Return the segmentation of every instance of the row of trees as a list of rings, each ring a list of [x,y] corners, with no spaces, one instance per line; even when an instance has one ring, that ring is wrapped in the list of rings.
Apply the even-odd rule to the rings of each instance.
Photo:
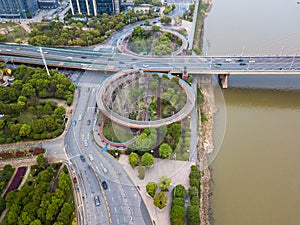
[[[47,24],[36,24],[34,28],[29,35],[29,44],[39,46],[86,46],[93,45],[101,43],[106,40],[106,38],[110,36],[111,32],[118,30],[122,28],[129,23],[133,23],[137,21],[149,19],[158,16],[154,11],[150,10],[145,13],[143,11],[139,12],[135,12],[131,10],[126,13],[122,12],[116,16],[110,16],[104,12],[100,17],[94,17],[86,23],[69,18],[67,22],[63,23],[58,21],[52,21]]]
[[[15,79],[11,86],[7,87],[0,87],[0,110],[4,117],[0,119],[0,143],[9,143],[24,140],[36,140],[56,137],[63,132],[66,109],[62,106],[58,106],[57,103],[51,100],[41,100],[44,98],[58,98],[66,101],[69,106],[73,100],[73,93],[76,87],[71,81],[67,79],[64,75],[60,74],[55,70],[50,70],[50,76],[41,68],[33,68],[22,65],[13,71]]]
[[[187,224],[190,225],[196,225],[200,224],[200,193],[201,191],[200,186],[201,174],[198,167],[194,165],[191,166],[191,171],[189,175],[190,189],[189,187],[188,194],[189,194],[190,204],[187,209]]]
[[[184,225],[185,211],[184,205],[185,203],[186,194],[186,190],[184,186],[182,185],[177,185],[173,188],[172,193],[172,200],[170,214],[170,221],[171,225]]]
[[[30,224],[31,225],[51,224],[58,225],[69,225],[74,214],[74,202],[70,202],[69,198],[72,193],[71,187],[72,183],[67,173],[62,172],[57,180],[55,180],[55,174],[53,166],[48,166],[45,170],[41,170],[36,167],[32,167],[32,176],[26,184],[22,187],[20,191],[11,191],[6,197],[6,205],[9,210],[4,220],[5,224],[20,225]],[[36,174],[37,168],[40,172]]]

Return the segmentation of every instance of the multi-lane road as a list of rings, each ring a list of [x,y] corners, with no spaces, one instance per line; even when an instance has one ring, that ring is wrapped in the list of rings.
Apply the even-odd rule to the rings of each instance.
[[[80,194],[82,198],[82,204],[78,209],[81,220],[81,224],[93,224],[91,225],[110,224],[116,225],[120,224],[143,225],[152,224],[149,214],[140,196],[138,191],[116,159],[106,153],[100,153],[100,148],[95,142],[93,136],[93,131],[97,122],[95,106],[96,102],[96,94],[102,82],[105,78],[105,74],[100,74],[93,72],[88,72],[80,77],[78,85],[78,97],[75,109],[73,112],[73,121],[77,121],[70,126],[67,134],[65,137],[65,148],[70,165],[77,173],[79,184]],[[100,202],[100,207],[95,204],[95,196],[99,196]],[[104,189],[102,186],[102,181],[106,181],[108,188]],[[84,161],[81,157],[84,156]]]
[[[286,73],[292,73],[299,74],[300,70],[300,56],[211,56],[207,57],[201,56],[186,56],[152,57],[134,56],[129,54],[119,53],[110,53],[98,51],[52,48],[44,47],[43,53],[48,65],[55,67],[62,67],[89,70],[112,71],[118,71],[124,69],[152,69],[182,71],[186,66],[188,73],[201,74],[213,74],[228,73],[232,74],[271,73],[275,73],[279,74]],[[29,46],[6,45],[0,44],[0,60],[13,63],[23,63],[43,65],[41,55],[37,47]]]

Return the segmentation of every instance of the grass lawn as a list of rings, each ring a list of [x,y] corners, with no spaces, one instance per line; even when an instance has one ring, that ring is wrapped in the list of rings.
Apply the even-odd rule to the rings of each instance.
[[[22,112],[18,118],[19,119],[19,123],[27,123],[28,121],[32,121],[35,117],[36,119],[36,116],[30,112],[29,111],[25,111],[23,112]]]
[[[121,142],[125,142],[131,140],[135,136],[131,133],[130,128],[126,128],[115,124],[109,123],[105,123],[103,129],[103,133],[104,137],[111,141],[121,143]]]

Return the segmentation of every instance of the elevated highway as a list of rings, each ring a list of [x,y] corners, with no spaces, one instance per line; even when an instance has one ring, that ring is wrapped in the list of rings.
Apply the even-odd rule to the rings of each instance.
[[[114,53],[98,52],[86,50],[55,48],[44,47],[43,52],[48,66],[56,68],[64,68],[101,71],[117,72],[124,69],[132,69],[155,70],[168,71],[172,73],[182,73],[185,67],[189,74],[206,74],[219,75],[220,84],[226,89],[229,75],[256,74],[282,74],[286,75],[293,74],[300,74],[300,56],[296,55],[274,56],[184,56],[164,56],[160,57],[156,56],[149,57],[137,56],[124,53]],[[28,64],[43,66],[44,64],[40,53],[38,47],[30,46],[0,44],[0,60],[4,62]]]

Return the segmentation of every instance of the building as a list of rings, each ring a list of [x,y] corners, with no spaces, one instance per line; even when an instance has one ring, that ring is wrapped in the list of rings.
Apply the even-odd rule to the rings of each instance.
[[[88,16],[95,16],[99,14],[105,13],[112,14],[119,14],[120,10],[120,0],[71,0],[70,2],[71,10],[73,15],[80,14]]]
[[[17,19],[25,19],[27,18],[35,15],[38,9],[38,5],[37,0],[0,0],[0,18]]]
[[[58,6],[58,0],[38,0],[38,4],[39,8],[44,9],[48,9],[57,8]]]

